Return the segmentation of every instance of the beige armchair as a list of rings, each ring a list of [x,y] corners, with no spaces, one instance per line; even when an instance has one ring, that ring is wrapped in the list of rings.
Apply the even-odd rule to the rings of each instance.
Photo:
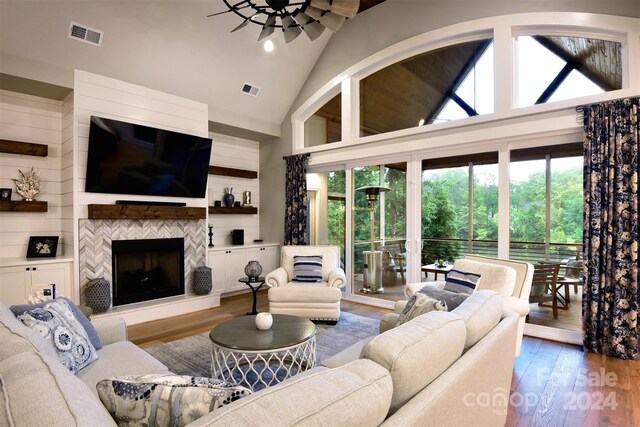
[[[342,293],[340,289],[346,285],[346,278],[344,270],[340,266],[340,249],[336,246],[283,246],[281,250],[281,267],[268,274],[265,278],[266,283],[270,288],[268,292],[269,310],[272,314],[287,314],[317,320],[323,320],[337,322],[340,316],[340,304]],[[301,282],[293,282],[294,270],[294,256],[317,256],[322,256],[322,276],[321,281],[313,283]]]

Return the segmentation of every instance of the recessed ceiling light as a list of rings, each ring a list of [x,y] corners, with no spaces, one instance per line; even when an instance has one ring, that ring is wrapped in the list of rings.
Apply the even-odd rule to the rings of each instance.
[[[273,41],[269,40],[266,40],[263,45],[264,50],[267,52],[272,52],[274,49],[274,45]]]

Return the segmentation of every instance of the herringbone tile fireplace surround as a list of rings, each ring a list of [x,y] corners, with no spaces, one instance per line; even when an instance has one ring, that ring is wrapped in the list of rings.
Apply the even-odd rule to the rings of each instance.
[[[112,240],[128,240],[174,238],[184,238],[184,270],[185,288],[187,293],[193,293],[193,272],[196,267],[206,265],[207,252],[205,231],[206,220],[196,220],[118,219],[102,220],[80,219],[79,224],[79,257],[80,301],[85,302],[84,289],[88,281],[95,278],[104,278],[112,283]]]

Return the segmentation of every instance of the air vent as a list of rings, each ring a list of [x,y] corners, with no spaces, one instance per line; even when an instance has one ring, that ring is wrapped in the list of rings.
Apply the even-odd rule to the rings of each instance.
[[[261,88],[248,83],[244,83],[242,88],[242,92],[250,95],[255,97],[258,96],[260,89]]]
[[[100,46],[102,41],[103,31],[97,30],[84,25],[79,24],[71,22],[69,30],[69,37],[76,40],[85,42],[96,46]]]

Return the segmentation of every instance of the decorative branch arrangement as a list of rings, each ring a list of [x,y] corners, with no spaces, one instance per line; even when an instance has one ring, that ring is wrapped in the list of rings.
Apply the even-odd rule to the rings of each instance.
[[[26,201],[34,201],[36,196],[40,190],[40,177],[36,173],[33,166],[30,171],[26,172],[26,173],[20,170],[18,170],[22,178],[17,179],[13,179],[16,185],[16,192]]]

